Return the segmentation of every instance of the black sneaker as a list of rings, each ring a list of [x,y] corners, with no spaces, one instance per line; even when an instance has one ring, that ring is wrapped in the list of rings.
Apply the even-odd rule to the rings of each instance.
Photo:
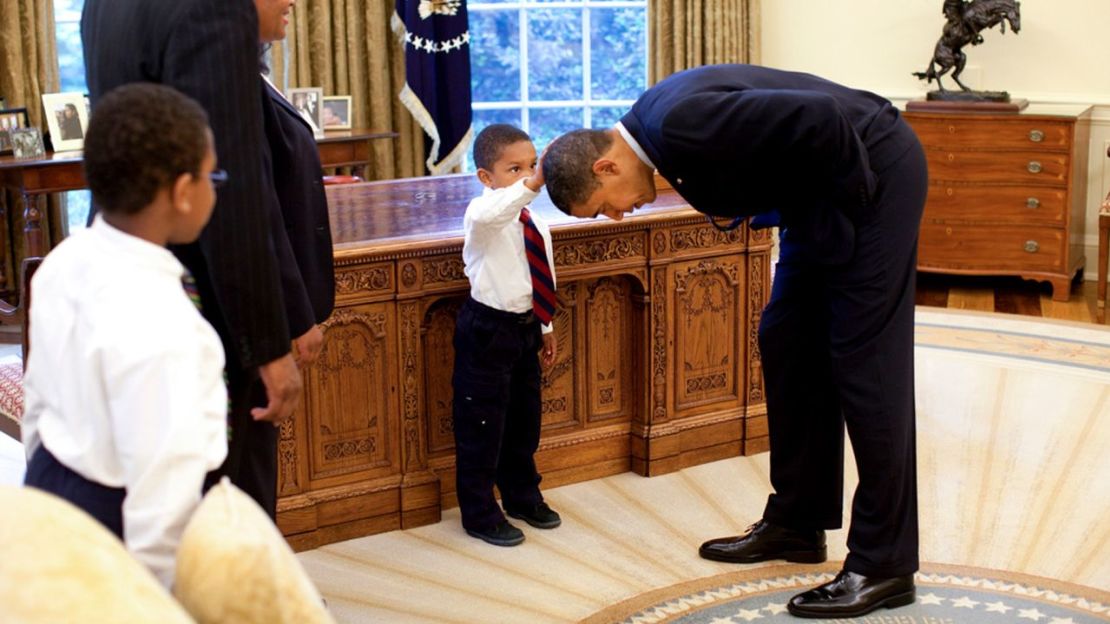
[[[524,520],[531,526],[542,529],[550,529],[555,528],[561,525],[561,519],[558,513],[553,510],[544,502],[541,502],[532,506],[520,508],[514,508],[506,507],[506,512],[510,517]]]
[[[483,530],[476,530],[466,529],[467,534],[482,540],[493,545],[505,547],[509,547],[518,545],[524,541],[525,537],[522,531],[511,524],[507,520],[503,520],[493,527]]]

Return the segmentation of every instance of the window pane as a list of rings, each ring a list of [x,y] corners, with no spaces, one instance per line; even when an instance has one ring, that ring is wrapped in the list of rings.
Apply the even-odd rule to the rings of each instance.
[[[512,101],[520,99],[520,76],[519,11],[515,9],[490,11],[474,11],[470,13],[472,97],[473,101],[485,102],[492,101]]]
[[[608,128],[614,125],[631,108],[631,104],[627,106],[611,107],[592,107],[591,112],[592,117],[591,122],[591,128]]]
[[[71,92],[86,93],[87,91],[79,24],[75,22],[56,23],[56,40],[58,53],[60,88],[62,92]]]
[[[54,0],[55,18],[57,23],[64,20],[79,20],[83,5],[84,0]]]
[[[582,13],[577,9],[527,10],[528,28],[528,62],[529,98],[535,100],[578,100],[583,98]]]
[[[63,206],[68,218],[66,233],[67,235],[80,229],[85,228],[91,205],[91,193],[88,191],[72,191],[63,194],[64,200]]]
[[[551,141],[565,132],[583,127],[584,113],[582,107],[562,107],[558,108],[534,108],[529,110],[530,122],[529,132],[538,151],[542,151]]]
[[[646,88],[646,11],[642,8],[593,8],[591,12],[591,99],[636,99]]]
[[[498,109],[494,110],[473,110],[473,131],[475,137],[487,126],[497,123],[503,123],[510,124],[519,128],[522,127],[520,109]],[[464,171],[477,171],[473,161],[473,151],[472,145],[466,156]]]

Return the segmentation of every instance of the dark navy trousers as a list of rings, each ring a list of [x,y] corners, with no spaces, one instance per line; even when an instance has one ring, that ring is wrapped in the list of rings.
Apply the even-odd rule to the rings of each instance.
[[[542,343],[541,326],[532,313],[516,314],[495,309],[468,298],[458,313],[454,338],[455,360],[453,379],[453,422],[456,456],[456,487],[464,529],[485,531],[506,518],[494,497],[495,484],[506,507],[526,507],[543,501],[539,486],[541,478],[536,469],[534,456],[539,444],[541,424],[541,373],[538,354]]]
[[[766,504],[764,520],[795,529],[836,529],[842,525],[844,431],[846,426],[859,472],[859,484],[853,499],[845,570],[882,577],[906,575],[918,570],[918,512],[917,508],[913,345],[917,238],[927,187],[925,156],[909,128],[902,130],[909,148],[894,163],[872,164],[878,178],[872,213],[856,224],[854,252],[849,262],[831,265],[812,260],[804,243],[793,239],[789,228],[785,229],[771,297],[761,319],[759,338],[767,400],[773,493]]]

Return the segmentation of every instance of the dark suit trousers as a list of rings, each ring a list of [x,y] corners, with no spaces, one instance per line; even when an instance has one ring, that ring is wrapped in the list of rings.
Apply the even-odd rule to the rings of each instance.
[[[771,298],[761,320],[759,336],[767,395],[773,489],[763,519],[778,525],[801,529],[836,529],[842,525],[844,431],[846,425],[860,478],[853,502],[845,569],[866,575],[899,576],[918,570],[918,544],[913,347],[916,251],[919,228],[927,187],[927,174],[923,151],[907,128],[908,151],[891,164],[875,166],[879,181],[873,200],[873,212],[856,223],[856,247],[852,259],[841,265],[823,265],[809,258],[805,245],[785,230]]]
[[[261,506],[272,519],[276,519],[277,475],[277,452],[278,428],[268,421],[255,421],[250,414],[250,408],[267,405],[265,387],[255,369],[244,371],[237,366],[229,364],[227,371],[230,408],[229,423],[232,434],[228,444],[228,455],[220,471]]]
[[[472,530],[486,530],[505,519],[494,497],[495,483],[506,507],[519,507],[537,504],[543,500],[538,487],[541,479],[535,467],[534,456],[539,444],[541,424],[541,375],[538,354],[542,341],[540,324],[531,313],[518,314],[496,310],[468,298],[458,313],[454,341],[455,351],[453,421],[456,450],[456,485],[463,527]]]

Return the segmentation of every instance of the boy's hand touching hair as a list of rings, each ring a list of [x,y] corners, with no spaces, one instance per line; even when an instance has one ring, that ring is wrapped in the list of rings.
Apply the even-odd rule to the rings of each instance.
[[[534,192],[539,192],[545,184],[542,168],[542,162],[544,154],[546,154],[547,149],[546,147],[537,160],[533,174],[524,181],[525,186]]]

